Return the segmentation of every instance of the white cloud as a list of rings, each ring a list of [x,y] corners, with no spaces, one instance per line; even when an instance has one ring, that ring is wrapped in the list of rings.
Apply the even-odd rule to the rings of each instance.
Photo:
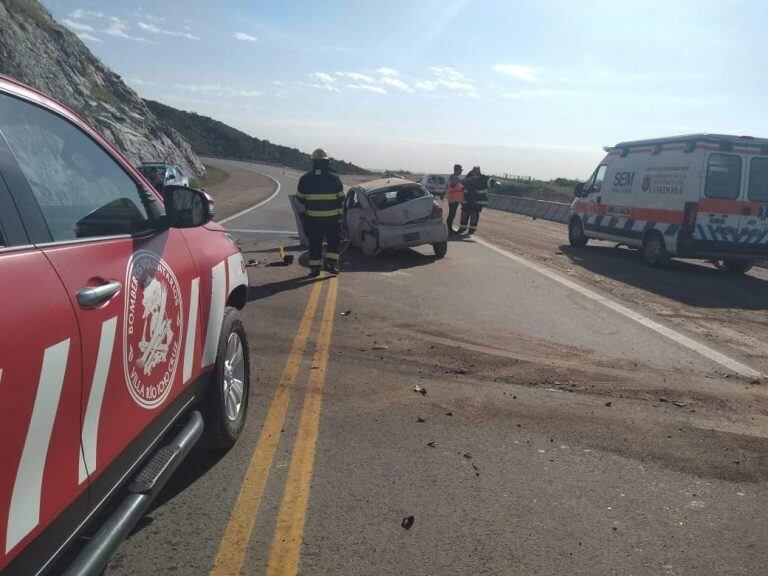
[[[76,32],[76,34],[81,40],[99,43],[103,42],[102,41],[102,40],[86,32]]]
[[[149,43],[155,43],[146,38],[138,36],[133,36],[128,33],[129,27],[124,21],[114,17],[110,17],[111,24],[104,30],[105,33],[111,36],[122,38],[138,42]]]
[[[162,30],[156,26],[152,24],[148,24],[143,22],[138,22],[138,26],[144,30],[159,34],[163,31]]]
[[[254,42],[258,42],[258,38],[252,35],[242,32],[237,32],[234,34],[234,38],[241,41]]]
[[[101,12],[94,11],[78,8],[70,14],[70,17],[74,19],[89,19],[106,18],[105,14]]]
[[[457,81],[463,78],[464,76],[461,72],[451,67],[438,67],[434,66],[429,68],[432,73],[439,78],[451,81]]]
[[[74,31],[85,32],[94,32],[94,28],[90,25],[79,22],[66,18],[62,20],[63,24],[69,28]]]
[[[138,78],[130,78],[132,79],[127,79],[127,83],[138,86],[149,86],[157,84],[153,81],[149,80],[145,80]]]
[[[353,72],[336,72],[336,75],[358,82],[364,82],[372,84],[376,82],[375,78],[365,74]]]
[[[418,81],[413,85],[418,90],[431,92],[437,90],[438,86],[439,86],[437,82],[429,80],[425,81]]]
[[[385,95],[388,93],[384,89],[378,86],[374,86],[366,84],[348,84],[347,87],[353,89],[358,89],[367,91],[379,94]]]
[[[475,92],[476,88],[471,84],[463,82],[448,80],[441,78],[437,80],[439,84],[451,90],[461,92]]]
[[[244,88],[238,85],[224,85],[216,83],[212,84],[174,84],[173,87],[177,89],[198,94],[208,94],[222,96],[249,97],[258,96],[264,94],[260,90]]]
[[[397,78],[390,77],[384,76],[381,80],[382,83],[399,89],[406,92],[411,92],[413,91],[409,85],[405,82]]]
[[[537,70],[529,66],[517,64],[495,64],[492,69],[498,73],[514,77],[527,82],[536,82],[540,79],[537,76]]]
[[[549,89],[540,89],[538,90],[530,90],[508,91],[497,92],[496,94],[503,98],[512,99],[527,99],[541,97],[546,97],[551,95],[555,92]]]
[[[149,32],[156,34],[161,34],[176,37],[181,37],[194,40],[198,40],[199,38],[187,32],[183,32],[163,29],[153,24],[149,24],[144,22],[138,22],[138,26],[142,29]]]
[[[332,85],[333,84],[325,83],[311,83],[313,84],[309,84],[309,86],[315,88],[333,92],[339,92],[340,90],[339,88]]]
[[[315,81],[320,82],[326,84],[331,84],[336,80],[329,74],[321,72],[314,72],[310,73],[310,77],[314,79]]]
[[[376,72],[383,76],[390,77],[395,77],[399,76],[399,72],[397,70],[390,68],[386,67],[382,67],[378,69],[377,68]]]

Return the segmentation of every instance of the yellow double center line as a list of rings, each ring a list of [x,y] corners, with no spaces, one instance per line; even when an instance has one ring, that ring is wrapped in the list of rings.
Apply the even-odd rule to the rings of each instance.
[[[268,564],[267,574],[295,574],[297,570],[318,432],[323,390],[335,312],[339,278],[333,276],[329,281],[329,287],[319,331],[315,353],[286,484]],[[315,283],[305,310],[291,350],[237,499],[211,571],[211,576],[234,576],[240,574],[287,412],[292,388],[298,376],[322,289],[322,283]]]

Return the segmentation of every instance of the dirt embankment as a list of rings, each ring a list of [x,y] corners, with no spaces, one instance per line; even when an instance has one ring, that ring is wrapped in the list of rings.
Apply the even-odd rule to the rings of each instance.
[[[203,163],[227,174],[220,180],[202,188],[215,199],[216,220],[224,218],[247,208],[269,197],[275,191],[275,184],[271,179],[249,170],[240,163],[226,160],[205,158]]]
[[[756,368],[768,368],[768,271],[757,267],[742,277],[729,275],[707,263],[698,261],[672,260],[660,269],[649,268],[643,264],[637,251],[617,247],[612,243],[592,240],[586,248],[574,249],[568,245],[566,228],[562,225],[494,210],[483,210],[478,233],[485,239],[560,271],[571,277],[651,312],[663,320],[694,333],[704,341],[713,342],[751,361]]]

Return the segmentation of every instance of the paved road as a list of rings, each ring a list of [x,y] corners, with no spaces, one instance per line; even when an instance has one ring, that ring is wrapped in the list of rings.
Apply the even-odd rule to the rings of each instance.
[[[474,241],[451,241],[446,259],[436,261],[428,248],[373,260],[348,250],[340,279],[308,280],[287,196],[295,191],[298,173],[267,167],[254,167],[279,182],[281,192],[264,205],[225,223],[241,237],[248,257],[269,263],[281,244],[301,258],[292,267],[250,267],[251,301],[244,313],[251,344],[254,377],[249,421],[242,440],[226,455],[198,454],[183,465],[153,511],[117,553],[106,574],[532,574],[758,574],[768,565],[765,519],[768,511],[768,404],[763,386],[732,372],[702,349],[723,353],[716,344],[667,324],[637,302],[618,302],[649,321],[643,324],[531,266]],[[751,367],[750,362],[726,350],[728,359]],[[406,531],[400,522],[413,515],[413,526]],[[700,350],[692,350],[684,338],[693,338]]]

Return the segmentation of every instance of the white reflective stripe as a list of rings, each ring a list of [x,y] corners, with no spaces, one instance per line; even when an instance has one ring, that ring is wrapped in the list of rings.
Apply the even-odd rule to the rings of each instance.
[[[67,365],[70,340],[66,340],[45,349],[40,377],[31,418],[14,484],[9,511],[5,552],[9,552],[28,534],[38,525],[40,516],[40,506],[43,476],[46,459]]]
[[[192,374],[194,355],[195,340],[197,325],[197,318],[199,302],[199,278],[195,277],[191,282],[190,297],[188,314],[187,331],[185,343],[183,374],[183,384],[186,384]]]
[[[248,286],[248,279],[247,274],[244,270],[242,253],[238,252],[228,257],[227,261],[228,275],[228,292],[230,295],[236,287],[241,285]]]
[[[226,279],[225,262],[223,261],[212,268],[211,281],[211,291],[209,315],[207,328],[205,345],[202,366],[206,367],[214,363],[216,358],[219,337],[226,299]]]
[[[79,483],[84,482],[97,468],[97,447],[100,415],[113,352],[117,321],[116,316],[103,322],[95,367],[83,424],[82,436],[83,450],[83,456],[80,461],[79,476]]]

